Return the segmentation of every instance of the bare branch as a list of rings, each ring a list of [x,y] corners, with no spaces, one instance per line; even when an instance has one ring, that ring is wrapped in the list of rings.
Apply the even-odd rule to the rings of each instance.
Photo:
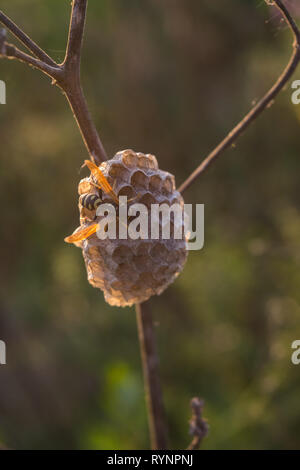
[[[51,66],[54,67],[58,64],[50,57],[24,32],[9,18],[0,10],[0,21],[20,42],[38,58],[42,61]]]
[[[294,35],[293,54],[287,66],[274,85],[260,101],[256,105],[227,136],[202,162],[197,168],[178,189],[182,193],[207,169],[210,164],[214,161],[230,146],[231,146],[250,124],[255,121],[258,116],[269,106],[288,81],[296,69],[300,59],[300,32],[295,22],[287,9],[281,0],[275,0],[272,2],[266,0],[267,4],[276,6],[283,16]]]
[[[6,30],[2,28],[0,28],[0,56],[6,54]]]
[[[51,79],[59,80],[61,73],[61,69],[57,66],[53,67],[42,61],[38,59],[27,54],[20,50],[15,46],[6,42],[1,42],[0,38],[0,57],[11,59],[16,59],[33,67],[39,70],[48,75]],[[2,35],[0,29],[0,35],[3,36],[3,32]]]
[[[64,64],[66,69],[76,70],[79,75],[80,71],[80,63],[85,21],[87,5],[87,0],[74,0],[72,4],[72,9],[69,30],[68,42]]]
[[[98,164],[107,159],[107,156],[94,123],[88,109],[87,103],[81,86],[80,77],[80,60],[87,4],[87,0],[73,0],[68,42],[66,50],[65,60],[62,64],[58,65],[14,23],[7,16],[0,12],[0,20],[36,57],[36,58],[23,52],[13,45],[6,42],[5,32],[0,29],[0,58],[17,59],[41,71],[52,78],[52,83],[60,87],[66,96],[73,112],[84,142],[91,157]]]
[[[74,114],[76,120],[81,132],[83,139],[91,157],[99,164],[102,160],[107,160],[107,155],[88,109],[87,103],[80,83],[80,66],[81,50],[82,46],[87,4],[87,0],[73,0],[68,40],[66,51],[65,59],[62,65],[64,72],[64,79],[61,85],[66,95]]]
[[[64,90],[69,103],[81,133],[84,142],[92,159],[99,165],[103,160],[107,160],[107,155],[103,146],[96,128],[88,108],[87,104],[81,85],[75,83],[71,86],[61,86]]]
[[[152,315],[149,307],[149,303],[136,304],[136,312],[139,338],[144,377],[144,382],[149,421],[151,444],[153,450],[158,449],[167,449],[167,434],[161,387],[159,377],[159,361],[156,346]]]
[[[190,423],[190,433],[193,437],[192,441],[186,450],[195,450],[199,448],[204,437],[207,435],[209,428],[207,421],[203,418],[202,419],[202,414],[204,405],[204,401],[196,397],[191,400],[192,416]]]

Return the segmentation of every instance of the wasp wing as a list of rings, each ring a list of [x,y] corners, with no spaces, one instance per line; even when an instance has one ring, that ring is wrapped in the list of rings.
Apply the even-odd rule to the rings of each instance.
[[[65,238],[64,241],[68,243],[75,243],[83,240],[87,238],[96,232],[98,228],[99,223],[95,223],[87,227],[78,229],[71,235]]]
[[[114,201],[118,204],[119,203],[118,198],[116,194],[106,178],[103,174],[101,170],[98,168],[96,164],[89,160],[85,160],[84,164],[88,167],[92,174],[96,179],[100,188],[106,193],[110,195]]]

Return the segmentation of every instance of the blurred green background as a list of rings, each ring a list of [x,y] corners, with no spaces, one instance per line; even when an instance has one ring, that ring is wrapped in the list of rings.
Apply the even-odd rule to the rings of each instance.
[[[147,423],[134,309],[111,308],[103,302],[103,294],[89,286],[80,250],[62,241],[78,225],[77,192],[80,166],[87,155],[73,117],[61,92],[46,77],[15,61],[0,60],[0,78],[7,84],[7,105],[0,105],[0,181],[1,203],[0,338],[7,343],[7,366],[0,366],[0,442],[12,449],[139,449],[149,447]],[[300,106],[292,105],[290,83],[272,106],[230,150],[185,193],[185,202],[205,203],[205,249],[190,253],[184,272],[163,295],[151,300],[156,326],[161,363],[161,373],[172,448],[185,448],[188,442],[189,399],[196,394],[205,399],[205,414],[211,430],[202,447],[208,449],[280,449],[299,448],[300,404],[300,366],[291,364],[291,342],[300,338],[300,262],[299,239]],[[81,76],[89,104],[108,154],[127,148],[157,155],[161,168],[173,172],[179,185],[273,82],[287,63],[291,50],[291,36],[277,14],[260,0],[89,0]],[[63,60],[70,6],[68,0],[1,0],[1,8],[57,60]],[[300,19],[297,1],[287,1]],[[300,79],[300,68],[293,78]]]

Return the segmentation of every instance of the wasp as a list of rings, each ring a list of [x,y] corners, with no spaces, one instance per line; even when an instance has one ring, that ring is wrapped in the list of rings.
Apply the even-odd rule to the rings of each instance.
[[[96,187],[110,196],[114,202],[118,205],[119,203],[118,197],[117,195],[102,172],[95,163],[89,160],[85,160],[83,166],[87,166],[89,169],[96,182],[97,183],[91,183]],[[64,242],[71,243],[75,243],[83,240],[87,238],[93,234],[98,230],[99,224],[95,222],[88,226],[77,230],[71,235],[65,238]],[[82,206],[90,210],[95,210],[102,202],[99,196],[95,194],[84,194],[80,196],[80,202]]]
[[[86,193],[87,194],[82,194],[79,199],[80,204],[85,208],[89,210],[97,210],[97,209],[101,203],[102,202],[100,197],[96,194],[92,194]]]

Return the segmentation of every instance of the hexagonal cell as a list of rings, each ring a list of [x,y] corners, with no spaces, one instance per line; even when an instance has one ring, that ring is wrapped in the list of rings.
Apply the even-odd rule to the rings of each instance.
[[[132,261],[132,262],[134,265],[136,270],[140,272],[145,272],[143,271],[147,270],[151,271],[152,269],[153,260],[147,255],[149,254],[145,254],[143,255],[139,255],[134,257]]]
[[[107,203],[116,205],[113,200],[111,196],[108,194],[103,192],[102,194],[102,198],[101,198],[103,203]]]
[[[144,204],[147,208],[151,209],[151,205],[156,203],[156,200],[151,193],[148,192],[146,193],[138,199],[138,203]]]
[[[130,268],[127,263],[121,262],[118,266],[116,270],[116,274],[117,278],[122,278],[122,277],[130,275]]]
[[[130,281],[128,282],[132,282],[137,279],[138,279],[138,273],[134,270],[132,265],[127,263],[123,263],[119,264],[115,272],[116,272],[116,277],[123,282],[126,280]]]
[[[125,151],[119,151],[113,156],[112,160],[121,161],[122,161],[123,152]]]
[[[140,256],[145,255],[149,256],[149,252],[152,245],[152,242],[141,241],[136,247],[135,251],[137,256]]]
[[[171,198],[171,201],[170,201],[172,205],[175,204],[183,205],[182,204],[182,199],[178,196],[175,195],[175,196]]]
[[[122,160],[124,164],[128,167],[135,167],[137,166],[138,158],[134,151],[133,151],[129,149],[122,152]]]
[[[169,252],[168,251],[164,245],[163,243],[158,242],[154,244],[150,251],[150,254],[154,260],[158,261],[163,262],[166,257],[167,257]]]
[[[162,192],[166,194],[171,193],[173,191],[174,187],[174,183],[171,177],[172,176],[168,176],[163,180],[162,187]]]
[[[129,170],[120,163],[119,163],[115,162],[117,163],[112,163],[108,171],[109,175],[114,179],[116,178],[122,180],[126,182],[128,182],[130,173],[129,174]]]
[[[167,198],[166,199],[166,195],[162,195],[160,198],[159,202],[161,206],[162,205],[165,204],[169,206],[171,205],[171,201]]]
[[[141,169],[142,168],[148,169],[153,168],[151,159],[147,156],[141,153],[138,153],[138,165]]]
[[[154,169],[158,169],[158,164],[157,160],[155,156],[151,154],[147,154],[146,156],[148,159],[149,160],[150,168]]]
[[[133,199],[136,198],[137,193],[136,192],[131,185],[123,185],[118,191],[118,196],[127,196],[127,202],[128,202]]]
[[[139,281],[143,287],[144,284],[145,286],[154,287],[155,283],[156,285],[156,281],[153,277],[152,273],[150,272],[144,272],[140,274]]]
[[[148,178],[142,171],[138,170],[139,171],[134,172],[132,176],[131,177],[131,184],[132,184],[134,188],[141,188],[148,189]]]
[[[130,258],[130,253],[128,249],[125,245],[124,245],[117,246],[112,255],[113,260],[117,263],[119,264],[123,262],[124,262]]]
[[[159,175],[152,175],[149,180],[149,189],[152,191],[159,191],[161,187],[162,181],[162,180]]]
[[[175,251],[171,251],[167,250],[167,252],[165,256],[165,259],[168,264],[170,264],[175,261],[177,257],[174,252]]]
[[[155,274],[156,278],[162,281],[164,278],[168,277],[168,273],[169,267],[165,265],[161,266],[155,272]]]

